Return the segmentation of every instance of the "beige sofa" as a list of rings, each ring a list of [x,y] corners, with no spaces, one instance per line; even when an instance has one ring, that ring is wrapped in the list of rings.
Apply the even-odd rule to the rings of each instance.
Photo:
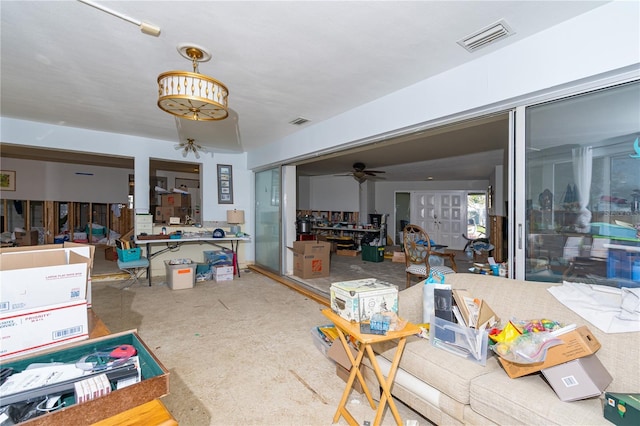
[[[603,397],[563,403],[539,373],[514,379],[509,378],[494,355],[490,355],[484,367],[435,347],[426,339],[410,337],[403,354],[392,392],[394,396],[434,423],[440,425],[452,424],[549,425],[583,425],[610,424],[603,416]],[[461,273],[447,275],[445,282],[455,288],[467,289],[474,296],[486,300],[498,316],[504,320],[515,318],[522,320],[541,318],[553,319],[566,324],[586,325],[603,347],[595,354],[614,378],[607,391],[640,393],[640,333],[605,334],[556,300],[547,288],[554,284],[521,281],[482,275]],[[399,307],[400,316],[414,323],[422,323],[422,283],[400,292]],[[395,348],[387,344],[375,347],[382,369],[387,369]],[[377,389],[371,369],[365,369],[365,377],[371,389]]]

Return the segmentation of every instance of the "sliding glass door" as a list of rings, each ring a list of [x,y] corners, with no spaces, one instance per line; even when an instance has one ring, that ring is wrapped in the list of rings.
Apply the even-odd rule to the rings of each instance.
[[[256,227],[254,232],[255,236],[255,263],[260,266],[276,272],[280,272],[281,258],[280,256],[281,216],[280,210],[281,206],[281,178],[280,168],[275,168],[255,173],[255,215]]]
[[[634,276],[634,266],[640,269],[640,142],[640,82],[637,81],[525,108],[524,167],[524,207],[521,224],[524,265],[520,264],[526,280],[556,282],[571,280],[617,286],[640,280],[640,271]]]

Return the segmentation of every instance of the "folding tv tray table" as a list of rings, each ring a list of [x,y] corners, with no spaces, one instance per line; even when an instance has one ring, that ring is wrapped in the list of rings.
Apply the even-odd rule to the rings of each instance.
[[[421,332],[419,327],[411,323],[407,323],[403,330],[397,331],[389,331],[386,335],[364,334],[360,332],[360,323],[351,322],[341,317],[329,309],[323,309],[322,313],[335,325],[341,342],[352,365],[347,383],[337,410],[333,419],[333,423],[337,422],[342,415],[350,425],[357,426],[358,423],[345,406],[356,376],[360,383],[372,409],[376,409],[376,405],[366,384],[359,367],[366,351],[382,391],[373,425],[380,425],[384,408],[388,405],[398,426],[403,425],[400,416],[391,394],[391,389],[406,342],[407,337]],[[388,341],[398,339],[397,348],[386,380],[376,360],[375,354],[371,346],[376,343]],[[357,356],[354,359],[345,335],[350,336],[360,344]]]

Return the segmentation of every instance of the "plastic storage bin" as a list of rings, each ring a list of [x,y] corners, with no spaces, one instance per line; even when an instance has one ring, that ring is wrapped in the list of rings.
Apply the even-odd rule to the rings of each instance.
[[[488,330],[479,331],[433,316],[431,318],[430,338],[432,346],[434,346],[481,365],[486,365],[488,345]]]
[[[172,264],[170,260],[165,260],[166,274],[166,279],[169,289],[176,290],[193,288],[195,283],[196,270],[197,264],[188,259],[188,260],[191,263],[183,263],[187,259],[183,259],[180,263]]]
[[[118,248],[117,251],[118,255],[118,259],[122,262],[128,262],[138,260],[141,258],[141,248],[121,249]]]
[[[384,246],[372,246],[362,245],[362,260],[372,262],[384,262]]]

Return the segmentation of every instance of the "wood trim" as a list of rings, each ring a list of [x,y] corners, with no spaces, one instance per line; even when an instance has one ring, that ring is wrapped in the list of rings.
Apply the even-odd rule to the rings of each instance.
[[[330,307],[330,302],[327,298],[316,293],[299,285],[292,280],[286,277],[282,276],[256,265],[248,265],[247,268],[255,272],[259,273],[268,277],[294,290],[324,306]]]

